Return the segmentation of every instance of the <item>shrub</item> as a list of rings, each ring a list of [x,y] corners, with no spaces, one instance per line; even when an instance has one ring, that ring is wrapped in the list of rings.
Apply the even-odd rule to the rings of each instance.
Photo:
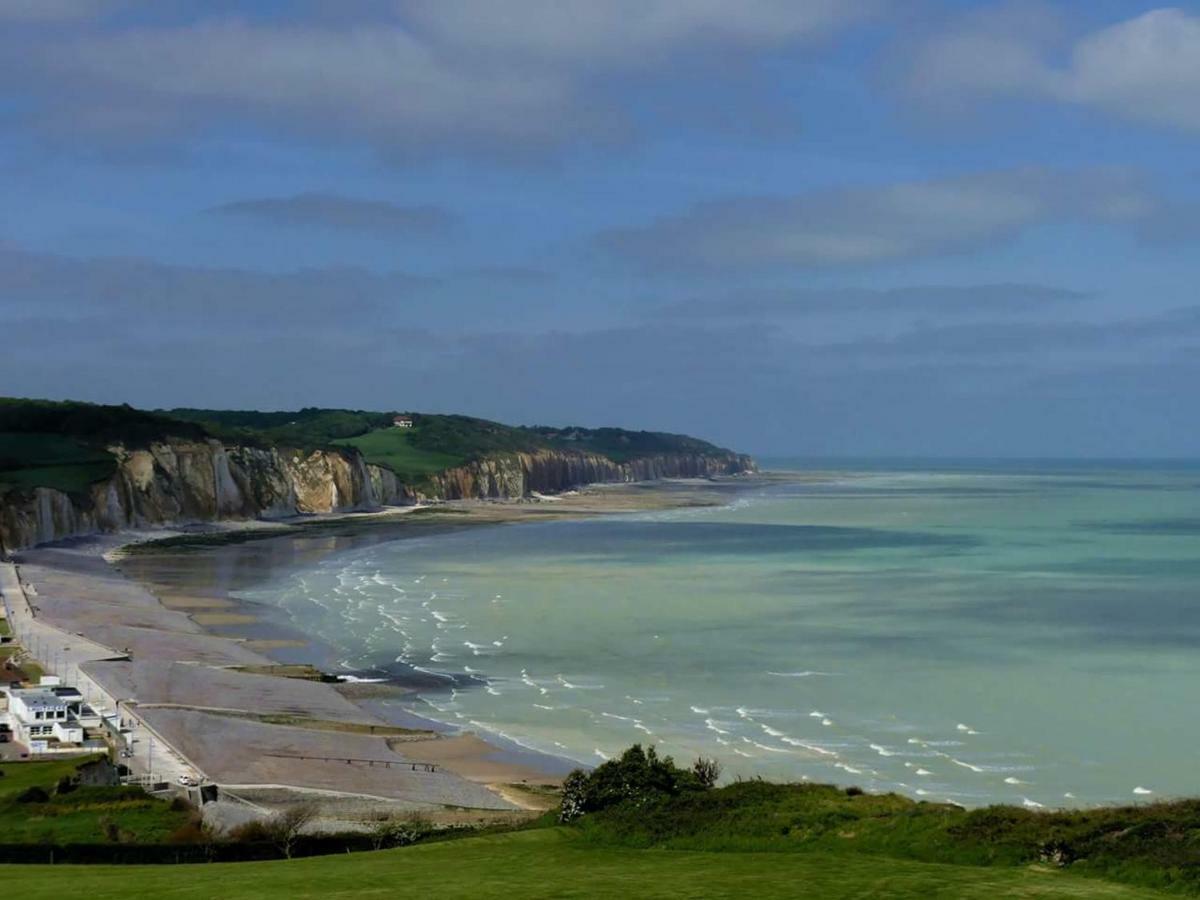
[[[229,829],[227,836],[230,841],[241,843],[262,843],[270,841],[271,837],[267,825],[261,820],[256,819],[248,821]]]
[[[709,789],[714,788],[721,774],[721,768],[719,762],[715,759],[700,757],[693,764],[692,771],[697,780],[704,788]]]
[[[50,797],[46,790],[36,785],[28,788],[23,791],[15,797],[16,802],[21,803],[49,803]]]
[[[642,805],[658,797],[675,796],[685,791],[700,791],[711,787],[696,771],[678,768],[671,757],[660,758],[652,745],[644,750],[640,744],[634,744],[617,759],[607,761],[589,774],[577,769],[565,779],[559,821],[569,822],[586,813],[600,810],[624,803]],[[712,776],[715,782],[715,763],[705,767],[705,777]]]
[[[72,780],[70,776],[63,776],[58,782],[54,793],[60,795],[66,795],[76,790],[78,786],[76,782]]]

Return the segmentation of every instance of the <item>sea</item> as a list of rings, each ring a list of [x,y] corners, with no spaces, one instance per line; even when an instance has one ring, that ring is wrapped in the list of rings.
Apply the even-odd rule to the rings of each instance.
[[[1200,792],[1200,466],[1186,463],[909,461],[857,462],[763,460],[773,477],[748,481],[722,506],[478,527],[374,542],[321,556],[238,592],[245,601],[271,608],[333,647],[343,671],[361,674],[408,667],[432,676],[408,704],[425,716],[592,766],[616,756],[633,743],[650,744],[684,764],[700,756],[717,759],[724,777],[836,783],[971,806],[1000,802],[1047,808],[1145,801]]]

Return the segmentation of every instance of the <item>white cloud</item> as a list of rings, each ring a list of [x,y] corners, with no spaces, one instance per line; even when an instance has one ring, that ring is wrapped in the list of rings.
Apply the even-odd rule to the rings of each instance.
[[[1200,131],[1200,16],[1189,14],[1179,9],[1169,8],[1156,10],[1088,36],[1075,45],[1069,69],[1051,80],[1051,88],[1061,99],[1098,106],[1127,117]]]
[[[650,266],[669,268],[763,266],[849,266],[958,252],[1010,237],[1041,223],[1079,220],[1138,223],[1155,211],[1158,203],[1124,170],[1061,171],[1030,168],[974,174],[944,179],[815,192],[791,197],[744,198],[701,204],[680,215],[663,219],[646,226],[605,234],[603,242],[623,255]]]
[[[609,90],[612,76],[633,73],[645,83],[667,72],[676,54],[767,51],[799,43],[856,22],[887,0],[749,0],[736,6],[715,0],[512,0],[508,2],[408,0],[381,16],[379,5],[365,2],[341,7],[333,18],[174,20],[173,24],[64,30],[4,47],[6,83],[23,93],[44,131],[69,137],[81,134],[127,143],[204,131],[233,122],[335,140],[365,140],[390,153],[434,149],[484,153],[542,150],[578,140],[624,141],[633,127],[625,111],[629,95]],[[56,6],[84,8],[84,1],[52,0]],[[12,9],[35,7],[7,0]]]
[[[871,16],[883,8],[885,0],[743,0],[735,4],[722,0],[569,0],[463,0],[451,3],[440,0],[411,0],[402,6],[415,23],[441,43],[556,60],[574,65],[579,62],[645,66],[656,64],[664,53],[687,47],[770,47],[815,37]]]
[[[1200,128],[1200,17],[1178,8],[1161,8],[1063,42],[1061,22],[1038,7],[1011,8],[968,16],[953,27],[926,40],[913,55],[906,84],[912,93],[927,101],[967,103],[980,97],[1028,97],[1096,108],[1123,118],[1194,131]]]

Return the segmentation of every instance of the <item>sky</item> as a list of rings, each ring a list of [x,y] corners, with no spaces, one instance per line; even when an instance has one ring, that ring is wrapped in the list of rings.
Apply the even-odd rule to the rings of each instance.
[[[0,394],[167,407],[294,409],[306,406],[458,412],[519,424],[614,426],[683,432],[765,456],[1200,457],[1200,3],[1168,7],[1121,0],[998,2],[935,0],[270,0],[0,0]]]

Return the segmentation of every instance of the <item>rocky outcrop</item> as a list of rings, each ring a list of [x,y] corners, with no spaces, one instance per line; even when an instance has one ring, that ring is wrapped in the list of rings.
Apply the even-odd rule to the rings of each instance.
[[[91,486],[86,496],[73,496],[47,487],[0,496],[0,551],[10,551],[72,536],[126,529],[227,520],[284,517],[299,514],[342,512],[413,503],[420,499],[512,498],[535,492],[551,493],[590,483],[627,482],[676,477],[711,477],[755,470],[751,458],[734,454],[666,454],[617,463],[607,457],[583,452],[548,450],[487,458],[437,474],[418,487],[402,484],[391,470],[369,464],[355,451],[320,450],[309,452],[243,446],[227,447],[217,440],[167,440],[143,449],[109,448],[119,462],[115,475]]]

